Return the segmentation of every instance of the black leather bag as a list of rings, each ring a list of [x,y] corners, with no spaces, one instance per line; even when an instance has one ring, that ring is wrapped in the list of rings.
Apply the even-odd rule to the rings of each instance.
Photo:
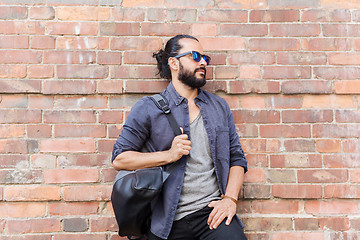
[[[116,176],[112,191],[111,200],[117,223],[118,223],[120,236],[126,236],[130,239],[140,239],[145,234],[146,234],[150,226],[151,216],[151,205],[153,201],[160,194],[163,184],[175,166],[173,164],[168,172],[165,172],[162,167],[149,168],[130,171],[121,170]],[[175,134],[178,135],[182,133],[168,106],[167,100],[159,94],[157,94],[151,97],[154,102],[165,114]]]

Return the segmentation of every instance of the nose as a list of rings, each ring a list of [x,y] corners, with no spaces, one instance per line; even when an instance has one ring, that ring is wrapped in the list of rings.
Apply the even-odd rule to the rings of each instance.
[[[207,62],[205,61],[204,57],[201,57],[200,64],[206,66],[207,66]]]

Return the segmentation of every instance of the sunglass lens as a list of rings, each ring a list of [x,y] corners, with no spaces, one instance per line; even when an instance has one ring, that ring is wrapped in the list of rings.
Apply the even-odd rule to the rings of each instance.
[[[201,56],[200,53],[194,51],[193,54],[193,59],[197,62],[199,62],[201,60]]]
[[[205,55],[203,57],[207,64],[208,66],[210,63],[210,57]]]

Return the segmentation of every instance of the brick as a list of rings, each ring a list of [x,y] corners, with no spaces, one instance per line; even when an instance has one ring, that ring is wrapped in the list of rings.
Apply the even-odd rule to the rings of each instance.
[[[65,201],[109,201],[110,199],[111,194],[112,190],[112,185],[108,185],[106,186],[72,186],[64,187],[63,190],[63,197]]]
[[[148,20],[154,22],[191,22],[191,23],[196,21],[197,11],[194,9],[170,9],[157,8],[153,9],[148,9]]]
[[[244,138],[241,142],[243,149],[245,152],[258,153],[263,153],[267,152],[270,153],[279,152],[280,150],[280,140],[266,139],[248,139],[244,140]]]
[[[218,79],[233,79],[238,77],[239,75],[239,71],[238,67],[228,66],[217,66],[215,72],[215,78]]]
[[[260,136],[263,138],[309,138],[311,135],[311,131],[310,126],[302,125],[263,125],[261,126],[260,127]]]
[[[321,240],[325,240],[323,232],[276,232],[272,235],[272,239],[284,240],[289,239],[312,239]]]
[[[75,23],[71,22],[47,22],[46,25],[48,34],[53,35],[93,35],[93,36],[97,35],[98,31],[98,23],[94,22],[79,22]]]
[[[107,238],[107,234],[103,233],[90,233],[92,234],[85,233],[81,234],[77,233],[78,234],[55,234],[54,236],[54,240],[66,240],[70,239],[75,240],[106,240]],[[125,238],[120,238],[120,240],[122,240]]]
[[[229,64],[234,65],[251,64],[270,65],[275,63],[275,57],[274,53],[268,52],[250,52],[242,51],[240,52],[232,52],[228,54],[228,58]]]
[[[106,96],[58,96],[54,104],[54,108],[59,109],[69,110],[70,109],[103,109],[107,107],[107,103],[108,99]]]
[[[266,217],[262,218],[242,218],[242,222],[243,222],[247,231],[257,232],[258,231],[279,231],[292,230],[292,219],[290,218],[279,218]]]
[[[217,32],[217,28],[216,24],[196,23],[194,24],[192,24],[192,34],[196,36],[216,36]]]
[[[15,109],[0,109],[0,123],[37,123],[41,122],[41,111],[39,110],[35,110]]]
[[[39,148],[40,152],[57,152],[61,153],[68,152],[79,152],[77,153],[86,152],[95,152],[95,141],[92,139],[70,139],[72,140],[64,139],[43,139],[45,140],[40,140],[40,144]]]
[[[325,125],[319,124],[321,125],[315,125],[313,129],[313,136],[316,138],[325,138],[329,137],[332,138],[346,138],[355,137],[359,136],[359,130],[358,126],[354,125],[340,124],[334,125],[336,124],[329,124]]]
[[[20,155],[17,154],[13,155],[0,155],[0,167],[3,168],[15,168],[18,166],[22,166],[28,168],[29,166],[28,157],[25,155]],[[7,174],[11,172],[5,171],[4,174]]]
[[[26,19],[27,17],[28,12],[27,11],[27,7],[17,6],[1,6],[0,9],[0,19],[6,20],[19,19]]]
[[[334,84],[334,90],[336,94],[359,94],[360,92],[360,84],[359,80],[351,80],[347,81],[341,80],[343,81],[335,81]]]
[[[210,9],[199,10],[199,21],[202,22],[226,22],[243,23],[247,22],[248,16],[248,11],[242,10],[234,10],[222,9],[220,10]]]
[[[266,155],[264,154],[247,154],[246,159],[247,157],[248,165],[248,166],[255,167],[268,167],[268,160]]]
[[[344,153],[340,155],[324,155],[324,160],[323,160],[325,168],[359,168],[360,166],[360,162],[358,162],[359,156],[359,155],[357,152],[353,154],[345,153]]]
[[[179,32],[183,34],[190,34],[191,26],[190,24],[184,23],[142,23],[141,27],[141,31],[142,35],[149,36],[173,36],[179,33]]]
[[[297,201],[289,200],[256,200],[254,201],[253,202],[252,208],[254,212],[254,213],[265,214],[277,214],[275,213],[282,214],[295,214],[299,213],[300,209],[300,203]]]
[[[214,38],[199,38],[199,40],[203,47],[205,51],[225,51],[230,50],[228,51],[234,50],[238,51],[239,50],[244,50],[245,48],[245,43],[244,39],[231,37],[218,37]]]
[[[6,140],[4,139],[0,139],[0,152],[3,153],[26,153],[28,152],[27,147],[27,142],[24,140],[18,140],[10,139]]]
[[[0,33],[3,34],[40,34],[40,35],[45,33],[45,28],[44,23],[40,22],[30,21],[0,21]]]
[[[187,8],[194,9],[192,8],[198,9],[196,8],[202,9],[206,9],[210,8],[211,9],[215,7],[215,3],[211,0],[195,1],[197,0],[189,0],[191,1],[180,2],[176,2],[176,3],[172,1],[165,1],[165,6],[169,8]]]
[[[34,79],[40,79],[53,78],[54,76],[54,67],[50,65],[32,65],[28,66],[28,72],[29,78]]]
[[[122,1],[122,6],[128,8],[133,8],[142,7],[140,8],[147,7],[154,7],[152,8],[159,7],[164,7],[165,1],[163,0],[139,0],[137,1],[126,0]]]
[[[27,36],[0,36],[0,49],[25,49],[29,48],[29,37]]]
[[[117,229],[117,224],[114,218],[112,217],[97,217],[99,218],[92,219],[90,220],[90,224],[92,228],[91,230],[94,232],[114,231],[118,230]]]
[[[277,170],[272,169],[270,170],[268,170],[267,179],[268,182],[273,183],[292,183],[296,182],[296,175],[294,170],[288,169],[290,170],[284,169],[275,169]]]
[[[24,65],[10,65],[6,64],[8,65],[0,65],[0,78],[25,78],[26,76],[26,66]]]
[[[7,187],[4,193],[4,199],[7,201],[32,201],[30,202],[39,201],[53,201],[60,200],[61,198],[61,192],[60,187],[56,186],[11,186]]]
[[[329,37],[359,37],[360,35],[360,24],[349,24],[351,25],[343,24],[323,24],[322,27],[322,31],[324,36]]]
[[[27,108],[28,106],[28,98],[24,95],[18,95],[12,94],[14,95],[3,95],[0,99],[1,100],[0,104],[0,108]]]
[[[347,181],[348,179],[348,171],[346,170],[320,169],[322,170],[298,170],[297,175],[299,184],[300,183],[342,183]]]
[[[281,89],[284,95],[285,94],[329,94],[333,92],[332,85],[331,81],[325,80],[304,80],[300,81],[294,80],[292,81],[282,81],[281,84]]]
[[[108,49],[109,47],[109,41],[108,37],[97,37],[79,36],[75,37],[67,36],[58,36],[56,40],[56,48],[60,50],[60,49],[73,50],[81,50],[102,49]]]
[[[331,110],[286,110],[282,112],[282,122],[285,123],[311,123],[328,122],[332,122],[333,120],[333,111]]]
[[[145,9],[139,8],[129,8],[115,7],[113,8],[112,9],[112,15],[115,21],[121,22],[128,21],[143,22],[145,18]]]
[[[136,36],[140,35],[140,23],[119,23],[107,22],[103,22],[101,23],[100,24],[100,35],[105,36]]]
[[[307,10],[306,10],[302,12],[301,20],[304,22],[347,22],[351,21],[351,13],[349,10],[345,9],[311,9]]]
[[[55,168],[57,163],[57,159],[56,156],[52,155],[41,154],[37,155],[32,155],[30,159],[31,165],[34,168],[46,169],[51,168]]]
[[[235,110],[233,112],[235,123],[279,123],[280,121],[280,114],[278,111],[268,110],[259,110],[255,111],[251,110]]]
[[[350,170],[350,174],[351,182],[354,183],[360,183],[360,170]]]
[[[46,51],[48,52],[44,52],[44,63],[47,64],[85,64],[94,63],[96,60],[96,56],[95,52],[91,51],[76,51],[78,52],[72,51]],[[60,69],[60,73],[57,75],[62,74],[63,68],[60,67],[68,68],[71,68],[71,66],[58,66]],[[77,71],[81,67],[79,66],[74,66],[74,69],[69,69],[69,71],[74,70],[72,71]]]
[[[68,110],[70,111],[44,111],[44,122],[47,123],[71,123],[75,122],[80,123],[94,123],[96,120],[95,112],[93,111],[75,111]]]
[[[100,79],[105,78],[108,76],[109,72],[108,68],[106,66],[90,65],[86,66],[80,65],[58,65],[56,69],[57,69],[57,72],[58,78],[70,79]]]
[[[254,38],[249,40],[249,50],[256,51],[295,51],[299,50],[299,41],[298,39],[288,38],[259,38]]]
[[[261,109],[265,108],[265,98],[262,96],[242,96],[240,100],[241,101],[241,105],[242,109]]]
[[[321,185],[297,185],[291,184],[293,185],[272,185],[271,191],[273,196],[277,198],[294,199],[314,199],[321,198],[322,196],[322,189]]]
[[[301,108],[302,104],[302,97],[298,96],[272,96],[266,98],[266,106],[269,107],[279,109],[285,109],[290,108],[292,109],[297,108],[297,109]]]
[[[278,64],[287,65],[325,65],[327,62],[327,57],[325,53],[309,52],[279,52],[277,55],[277,62]]]
[[[87,220],[86,219],[78,218],[70,218],[68,219],[64,219],[63,222],[63,228],[65,232],[83,232],[89,229],[89,224]]]
[[[357,185],[328,185],[324,187],[324,197],[327,198],[354,199],[359,199],[360,197],[360,187]]]
[[[136,102],[140,100],[143,96],[139,95],[128,95],[130,96],[122,95],[117,95],[119,96],[110,97],[109,101],[109,105],[111,109],[126,109],[130,110],[130,108],[134,106]]]
[[[0,54],[3,58],[0,58],[0,63],[17,63],[15,64],[21,63],[28,64],[41,63],[42,53],[38,51],[26,50],[0,50]]]
[[[265,66],[263,69],[263,78],[266,79],[310,79],[311,77],[311,69],[310,67],[300,66]]]
[[[285,150],[289,152],[315,152],[316,147],[315,146],[315,142],[314,140],[310,140],[300,139],[298,140],[285,140],[284,142]]]
[[[329,236],[332,239],[342,239],[340,238],[347,239],[357,239],[358,237],[358,233],[356,232],[331,232]]]
[[[269,185],[259,184],[252,184],[250,185],[244,184],[243,188],[244,194],[244,198],[247,199],[268,199],[271,197],[270,192],[270,187]],[[250,212],[252,212],[248,210],[246,213]]]
[[[132,52],[125,52],[124,55],[124,63],[127,64],[153,64],[157,61],[153,58],[153,52],[136,52],[130,51]]]
[[[0,80],[0,92],[3,93],[40,93],[41,91],[41,81],[35,80],[30,80],[32,81],[26,80],[17,80],[13,79],[15,80]]]
[[[269,0],[268,3],[268,7],[271,8],[288,8],[293,9],[293,8],[297,9],[308,8],[314,8],[319,6],[319,1],[315,0],[294,0],[290,2],[285,2],[281,0]]]
[[[264,23],[269,22],[299,22],[300,18],[300,14],[298,10],[254,10],[250,12],[250,22],[260,22]]]
[[[99,113],[99,122],[102,123],[107,123],[105,124],[114,123],[122,123],[124,118],[124,111],[108,110],[110,111],[104,110]]]
[[[98,5],[98,1],[94,0],[48,0],[47,4],[52,6],[67,5],[91,5]]]
[[[109,160],[109,155],[107,154],[101,154],[95,153],[97,154],[93,154],[87,153],[89,154],[79,155],[74,155],[60,156],[57,158],[57,162],[59,167],[67,167],[71,166],[78,167],[78,166],[95,167],[103,166],[112,167],[112,166]]]
[[[274,81],[230,81],[229,84],[229,88],[228,92],[233,94],[240,93],[279,93],[280,91],[280,86],[278,82]]]
[[[54,127],[54,137],[58,138],[61,137],[91,137],[102,138],[106,137],[106,131],[105,126],[93,125],[57,125],[55,126]]]
[[[307,37],[318,36],[321,32],[320,25],[318,24],[307,24],[301,23],[303,24],[270,24],[269,28],[269,32],[270,36],[277,37]]]
[[[146,38],[126,37],[115,37],[111,39],[110,46],[112,50],[119,50],[123,51],[127,50],[144,51],[153,51],[162,47],[162,40],[159,38],[152,38],[144,37]]]
[[[360,55],[360,54],[355,52],[354,53],[350,53],[350,52],[348,53],[330,53],[329,56],[329,64],[334,65],[359,65],[360,61],[358,60]]]
[[[356,219],[350,219],[350,222],[353,229],[359,230],[360,228],[360,219],[358,218],[354,218]]]
[[[50,80],[48,81],[44,81],[43,84],[43,93],[46,94],[91,94],[95,93],[96,89],[96,82],[92,80],[57,80],[59,81],[54,80]]]
[[[351,42],[349,39],[343,38],[310,38],[306,39],[301,39],[301,49],[309,51],[343,51],[350,50],[351,48]]]
[[[320,200],[312,200],[314,201],[309,201],[305,202],[305,212],[309,214],[325,215],[342,214],[357,214],[358,212],[358,206],[357,202],[353,201],[339,200],[324,201]]]
[[[50,216],[79,216],[84,215],[97,214],[98,213],[99,203],[95,202],[84,202],[78,203],[74,202],[74,203],[70,202],[66,203],[58,202],[54,202],[56,203],[49,203],[49,212]],[[68,238],[63,238],[66,239],[70,239]]]
[[[0,214],[3,218],[31,218],[44,217],[46,214],[46,203],[35,203],[29,202],[31,203],[1,203]]]
[[[220,27],[220,35],[229,36],[266,36],[268,33],[268,28],[266,25],[260,24],[221,24]]]
[[[41,20],[53,20],[55,17],[55,10],[53,7],[43,6],[34,6],[29,9],[29,15],[30,19]]]
[[[322,140],[317,140],[316,143],[317,151],[321,153],[337,153],[341,152],[341,142],[340,140],[332,139],[326,139]]]
[[[120,52],[98,52],[97,61],[98,64],[114,65],[118,65],[122,63],[121,62],[122,56]]]
[[[255,9],[259,9],[266,8],[267,6],[267,1],[262,0],[258,0],[240,1],[234,1],[224,0],[220,0],[217,2],[217,6],[221,8],[238,9],[251,9],[249,10]]]
[[[99,179],[99,173],[98,169],[90,168],[86,169],[46,169],[43,171],[44,177],[44,182],[47,183],[93,183],[98,181]]]
[[[123,85],[123,81],[121,80],[102,80],[98,82],[98,87],[97,92],[100,93],[114,93],[119,94],[123,93],[124,86]]]
[[[30,42],[31,48],[34,49],[54,49],[55,47],[55,38],[51,36],[32,36]]]
[[[168,82],[166,81],[142,81],[136,80],[138,81],[126,81],[125,83],[125,87],[124,92],[129,93],[157,93],[162,91],[162,90],[168,86]]]
[[[336,122],[339,123],[359,123],[360,121],[360,111],[356,110],[336,110],[335,113]]]
[[[0,127],[0,138],[21,138],[25,136],[25,128],[23,125],[5,124],[1,124]]]
[[[266,179],[264,170],[259,168],[250,168],[244,178],[244,182],[247,183],[265,183],[265,179]]]
[[[335,109],[340,108],[338,109],[354,108],[355,104],[351,96],[342,96],[336,95],[338,96],[324,95],[314,96],[306,95],[308,96],[304,96],[303,103],[303,108],[329,108],[330,105],[332,107],[331,108]]]
[[[79,7],[67,6],[63,6],[61,7],[57,7],[56,12],[57,10],[57,17],[59,20],[68,21],[103,21],[110,20],[110,8],[106,7],[95,7],[91,6]]]
[[[52,96],[36,95],[31,95],[33,96],[28,96],[28,107],[31,109],[41,109],[52,108],[54,99]]]
[[[359,144],[359,140],[357,139],[355,140],[347,139],[343,141],[343,151],[349,153],[356,153],[360,152],[358,151],[359,149],[359,145],[356,144]]]

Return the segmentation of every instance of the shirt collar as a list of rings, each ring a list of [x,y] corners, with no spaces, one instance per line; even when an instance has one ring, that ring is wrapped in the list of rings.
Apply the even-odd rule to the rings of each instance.
[[[173,82],[170,82],[166,90],[168,91],[171,97],[175,103],[177,105],[179,105],[186,99],[178,93],[174,87],[172,83]],[[195,98],[207,103],[206,99],[206,95],[204,94],[204,90],[200,89],[197,91],[199,91],[198,96]]]

